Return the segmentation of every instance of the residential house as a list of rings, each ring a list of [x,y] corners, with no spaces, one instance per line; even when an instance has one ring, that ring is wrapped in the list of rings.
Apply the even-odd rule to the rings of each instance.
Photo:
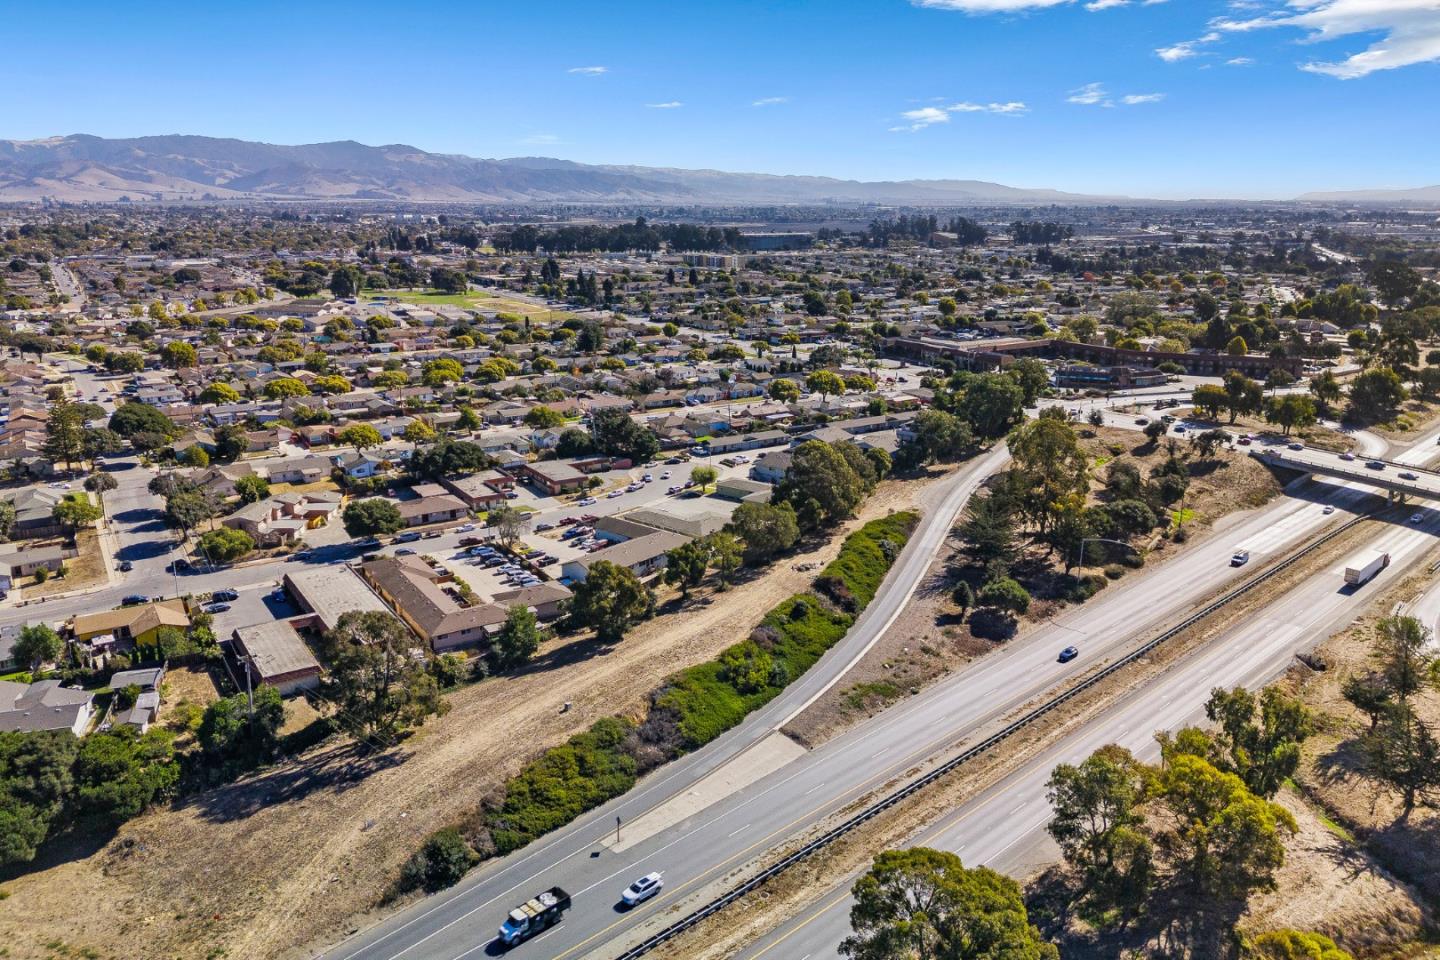
[[[64,491],[48,487],[23,487],[7,497],[13,504],[16,516],[10,535],[13,540],[60,536],[64,529],[53,519],[54,506],[66,495]]]
[[[506,620],[507,608],[492,604],[466,606],[439,585],[447,578],[414,556],[381,558],[361,565],[361,574],[374,589],[417,634],[428,642],[437,654],[487,644],[491,629],[497,629]]]
[[[102,612],[76,615],[71,622],[71,631],[75,639],[82,642],[105,635],[113,636],[122,642],[142,646],[153,644],[160,629],[169,628],[184,630],[191,626],[184,600],[174,599],[153,602]]]
[[[135,701],[127,708],[115,710],[109,718],[109,725],[123,725],[136,728],[140,733],[145,733],[158,715],[161,703],[160,686],[165,675],[165,668],[161,666],[117,672],[112,675],[109,686],[114,691],[120,691],[133,686],[138,690]]]
[[[32,732],[52,730],[68,730],[76,736],[83,736],[93,716],[93,696],[86,692],[62,687],[59,680],[47,679],[29,685],[0,679],[0,732]]]
[[[588,478],[578,469],[570,464],[558,461],[540,461],[521,465],[520,472],[532,482],[552,496],[584,489]]]
[[[788,451],[778,451],[772,450],[760,454],[750,468],[749,475],[751,479],[771,484],[775,484],[781,481],[793,462],[793,455]]]
[[[468,516],[469,508],[463,500],[448,494],[423,496],[413,500],[401,501],[396,504],[402,518],[409,527],[460,520]]]
[[[641,578],[665,568],[669,551],[689,541],[690,537],[667,530],[659,530],[636,522],[614,517],[605,517],[596,522],[595,534],[615,544],[604,550],[562,564],[562,576],[572,582],[584,582],[594,564],[602,560],[627,568]]]

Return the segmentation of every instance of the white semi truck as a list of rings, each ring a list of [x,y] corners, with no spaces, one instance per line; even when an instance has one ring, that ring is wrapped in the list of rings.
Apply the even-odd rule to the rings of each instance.
[[[1351,558],[1344,569],[1344,579],[1346,584],[1356,586],[1364,584],[1375,576],[1390,563],[1390,555],[1384,551],[1367,550]]]

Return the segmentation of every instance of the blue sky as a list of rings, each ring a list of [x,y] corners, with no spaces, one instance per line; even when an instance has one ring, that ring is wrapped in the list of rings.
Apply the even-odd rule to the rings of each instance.
[[[1,138],[26,139],[80,132],[112,137],[186,132],[285,143],[348,139],[489,157],[544,155],[583,161],[868,178],[975,178],[1021,186],[1157,197],[1289,197],[1308,190],[1429,185],[1440,181],[1440,0],[736,0],[690,4],[617,0],[382,4],[369,2],[117,3],[77,0],[66,5],[16,4],[7,11],[8,55],[0,61]]]

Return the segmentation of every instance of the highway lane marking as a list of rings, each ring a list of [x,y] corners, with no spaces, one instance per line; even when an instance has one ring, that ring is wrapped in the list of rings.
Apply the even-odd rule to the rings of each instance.
[[[826,785],[823,782],[816,785],[805,792],[802,796],[807,796]]]
[[[733,837],[737,834],[742,832],[750,827],[752,825],[748,823],[726,835],[726,839]]]
[[[792,936],[814,921],[827,913],[850,895],[849,889],[844,889],[841,893],[833,898],[818,909],[807,918],[792,928],[772,943],[751,956],[751,960],[756,960],[782,944]]]

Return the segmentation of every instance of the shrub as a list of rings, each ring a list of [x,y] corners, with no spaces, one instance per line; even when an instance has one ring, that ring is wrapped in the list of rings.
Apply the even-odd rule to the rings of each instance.
[[[504,854],[520,848],[533,839],[572,820],[592,808],[630,789],[637,777],[635,760],[622,749],[634,726],[623,718],[602,718],[588,730],[545,752],[505,784],[505,802],[487,819],[498,852]]]
[[[1124,576],[1126,572],[1126,568],[1122,565],[1118,563],[1112,563],[1106,565],[1103,569],[1104,576],[1110,580],[1117,580]]]
[[[857,611],[868,605],[899,552],[907,541],[918,520],[914,512],[900,512],[869,522],[846,538],[837,557],[825,567],[816,585],[832,596],[829,586],[837,581],[842,582]],[[836,602],[849,608],[837,598]]]
[[[420,850],[411,856],[402,869],[400,885],[403,890],[422,888],[431,893],[451,886],[461,879],[478,858],[456,828],[448,827],[432,833]]]

